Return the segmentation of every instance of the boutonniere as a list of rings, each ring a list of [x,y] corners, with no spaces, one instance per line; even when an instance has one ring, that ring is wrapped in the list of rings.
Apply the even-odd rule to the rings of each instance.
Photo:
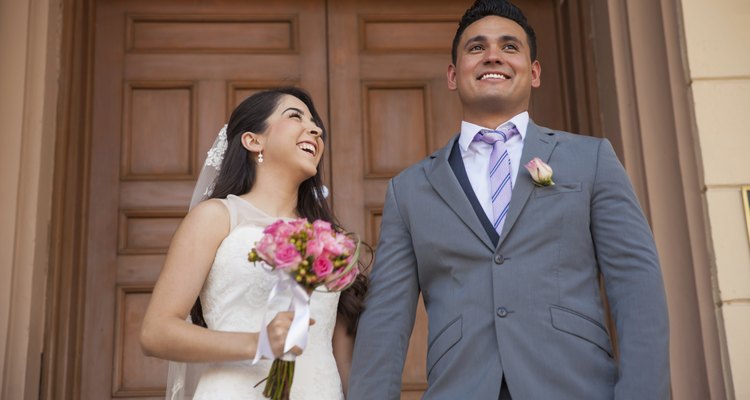
[[[553,171],[551,167],[539,158],[535,157],[524,166],[528,170],[535,185],[540,187],[556,185],[555,184],[552,179]]]

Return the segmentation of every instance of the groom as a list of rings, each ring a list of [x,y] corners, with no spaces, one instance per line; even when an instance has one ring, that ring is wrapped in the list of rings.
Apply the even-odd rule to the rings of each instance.
[[[447,74],[448,87],[458,92],[464,111],[461,132],[442,149],[392,179],[388,189],[370,292],[358,327],[348,400],[400,398],[401,376],[420,291],[429,316],[426,399],[576,399],[669,399],[668,319],[660,267],[652,235],[625,172],[608,141],[540,127],[531,121],[527,112],[532,87],[540,87],[541,64],[536,60],[535,34],[520,10],[507,1],[477,0],[460,21]],[[614,355],[600,294],[599,275],[603,277],[618,340],[619,358]],[[553,185],[530,173],[523,166],[536,157],[551,167]]]

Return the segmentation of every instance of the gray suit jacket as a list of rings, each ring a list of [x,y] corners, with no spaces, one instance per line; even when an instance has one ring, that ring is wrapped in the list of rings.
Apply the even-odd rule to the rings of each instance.
[[[625,172],[608,141],[539,127],[530,121],[520,165],[538,156],[554,169],[554,187],[535,187],[528,172],[521,166],[513,191],[510,210],[497,246],[493,244],[447,161],[455,141],[392,179],[387,194],[375,264],[371,276],[371,287],[359,325],[347,399],[400,399],[401,375],[420,291],[423,296],[429,320],[426,399],[497,399],[503,375],[514,399],[665,399],[669,397],[668,319],[662,279],[653,238]],[[599,272],[604,276],[606,291],[617,329],[620,358],[615,360],[606,325],[599,284]]]

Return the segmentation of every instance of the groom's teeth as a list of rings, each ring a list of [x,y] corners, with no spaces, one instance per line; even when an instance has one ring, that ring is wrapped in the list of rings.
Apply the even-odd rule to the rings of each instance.
[[[488,73],[481,76],[480,80],[489,79],[508,79],[505,75],[501,74],[492,73]]]

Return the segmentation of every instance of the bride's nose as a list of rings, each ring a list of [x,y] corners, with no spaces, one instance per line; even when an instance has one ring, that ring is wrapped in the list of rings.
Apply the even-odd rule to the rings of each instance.
[[[312,135],[316,137],[320,137],[322,134],[322,129],[316,126],[315,126],[307,131]]]

